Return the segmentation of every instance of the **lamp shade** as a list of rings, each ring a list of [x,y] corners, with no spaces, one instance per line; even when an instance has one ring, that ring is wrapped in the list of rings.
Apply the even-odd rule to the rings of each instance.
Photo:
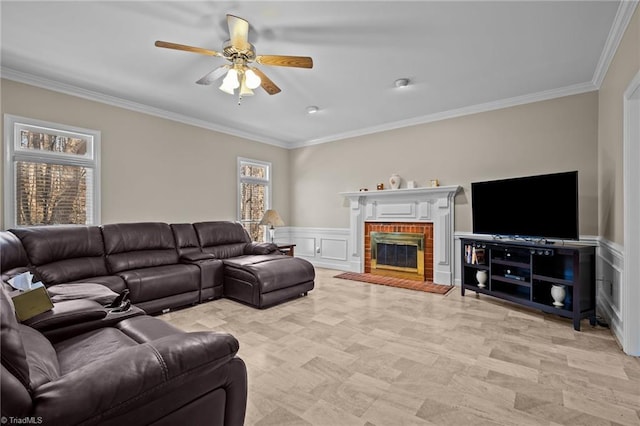
[[[268,209],[264,214],[259,224],[259,225],[263,225],[271,227],[276,227],[285,226],[283,221],[276,210]]]

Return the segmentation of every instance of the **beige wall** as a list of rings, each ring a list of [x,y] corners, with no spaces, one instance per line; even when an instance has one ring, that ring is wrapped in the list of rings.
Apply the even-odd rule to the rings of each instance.
[[[338,193],[366,187],[372,190],[377,182],[388,184],[388,176],[394,171],[424,187],[431,178],[438,178],[442,185],[460,185],[464,189],[456,198],[456,231],[471,231],[470,185],[471,181],[571,170],[580,171],[580,231],[582,235],[598,235],[598,179],[602,182],[610,178],[610,173],[597,174],[598,161],[601,169],[612,149],[603,147],[602,136],[598,147],[598,94],[594,92],[534,103],[288,151],[283,149],[171,121],[2,79],[2,112],[99,130],[102,134],[102,223],[155,219],[170,222],[216,219],[234,219],[236,215],[236,157],[241,156],[272,162],[274,166],[274,207],[279,210],[288,225],[315,227],[348,227],[349,216],[345,201]],[[613,170],[621,169],[621,136]],[[621,234],[621,220],[613,222]],[[636,17],[631,28],[638,29]]]
[[[623,191],[623,95],[628,85],[640,69],[640,7],[637,7],[633,17],[618,48],[599,91],[598,138],[599,226],[599,233],[602,237],[622,245],[624,244],[623,231],[623,210],[624,206]]]
[[[474,181],[573,170],[579,170],[580,234],[585,235],[597,235],[597,132],[598,96],[596,92],[591,92],[416,126],[293,150],[291,156],[292,189],[291,194],[293,225],[316,227],[349,227],[349,213],[344,200],[338,193],[342,191],[354,191],[364,187],[375,190],[376,182],[388,183],[388,178],[393,171],[423,187],[431,178],[437,178],[442,185],[460,185],[464,189],[456,198],[456,231],[471,231],[470,183]]]
[[[142,221],[188,222],[202,220],[236,220],[237,200],[236,166],[238,156],[271,162],[273,166],[273,205],[282,215],[285,222],[289,223],[289,152],[284,149],[156,117],[2,79],[1,89],[1,112],[101,131],[102,153],[102,223]],[[4,169],[0,177],[4,181]]]

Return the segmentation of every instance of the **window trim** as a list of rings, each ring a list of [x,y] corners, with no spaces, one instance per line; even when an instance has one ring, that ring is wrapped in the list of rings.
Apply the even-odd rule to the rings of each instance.
[[[4,208],[4,228],[20,227],[16,223],[16,172],[14,164],[17,161],[25,161],[86,167],[93,169],[93,180],[91,213],[87,225],[101,225],[101,171],[100,164],[101,142],[101,131],[83,128],[8,114],[4,114],[4,141],[5,145],[3,162],[4,170],[4,192],[3,196]],[[91,140],[91,147],[87,147],[87,155],[82,157],[53,152],[49,153],[35,150],[20,149],[16,147],[18,133],[21,126],[40,127],[55,133],[82,136]]]
[[[272,163],[243,157],[237,157],[237,167],[236,171],[237,177],[237,209],[236,220],[244,225],[242,218],[241,212],[242,190],[241,192],[242,183],[251,183],[266,184],[266,195],[265,211],[271,208],[272,204],[271,194],[272,192]],[[249,164],[267,168],[267,177],[266,179],[251,177],[243,177],[241,174],[241,170],[242,164]]]

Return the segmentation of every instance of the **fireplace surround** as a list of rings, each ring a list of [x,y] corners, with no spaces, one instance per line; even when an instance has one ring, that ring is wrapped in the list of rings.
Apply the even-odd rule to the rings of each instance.
[[[425,262],[425,270],[431,269],[433,283],[452,285],[454,281],[454,198],[460,187],[456,186],[439,186],[441,187],[388,190],[349,192],[340,193],[349,200],[350,223],[349,242],[349,264],[351,272],[365,272],[365,267],[367,251],[365,247],[365,223],[391,224],[396,223],[430,223],[433,227],[433,250],[432,259]]]

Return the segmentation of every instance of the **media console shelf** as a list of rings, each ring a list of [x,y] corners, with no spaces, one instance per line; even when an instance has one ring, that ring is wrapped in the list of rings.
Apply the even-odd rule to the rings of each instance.
[[[587,317],[593,327],[596,323],[595,310],[595,248],[591,246],[564,244],[536,244],[514,241],[506,242],[484,239],[461,239],[462,255],[462,268],[461,295],[465,296],[465,289],[499,298],[561,316],[573,319],[574,329],[580,331],[580,320]],[[553,285],[562,286],[566,295],[563,300],[555,301],[551,294]],[[562,289],[556,288],[556,294],[562,294]],[[479,282],[484,281],[484,287]]]

